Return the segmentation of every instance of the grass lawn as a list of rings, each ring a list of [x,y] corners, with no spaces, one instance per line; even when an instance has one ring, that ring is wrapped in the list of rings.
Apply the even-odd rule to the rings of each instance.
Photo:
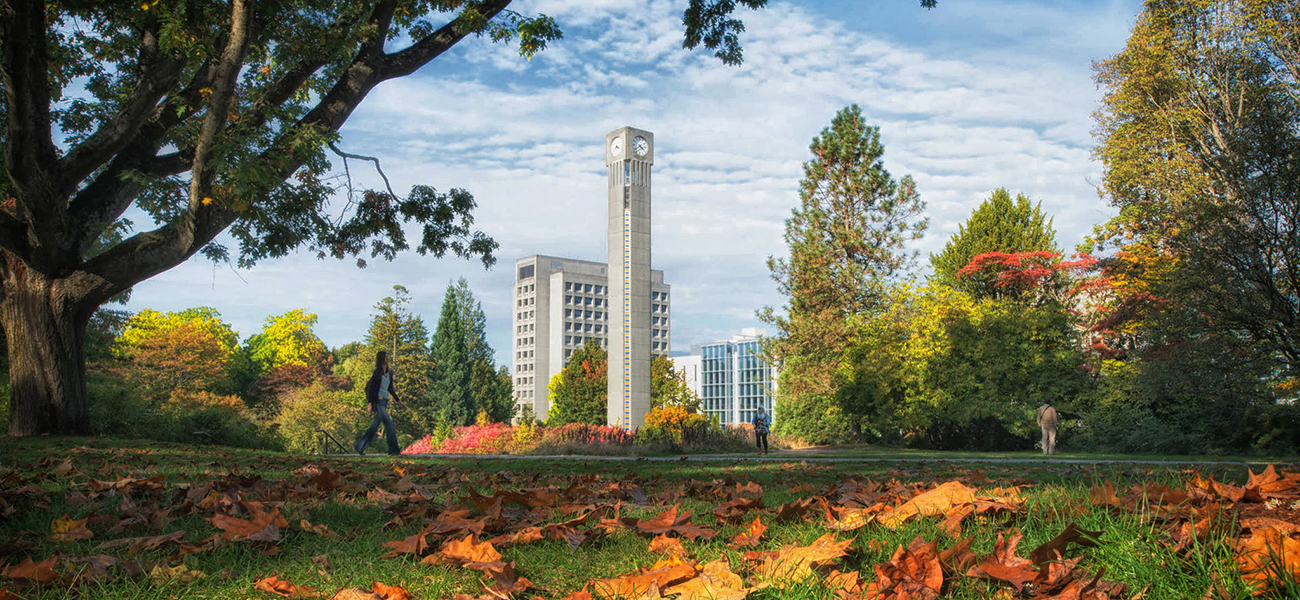
[[[394,585],[426,600],[491,594],[484,587],[496,585],[496,597],[561,599],[621,591],[632,597],[849,599],[874,597],[867,585],[889,585],[880,598],[1200,598],[1213,588],[1223,598],[1252,597],[1240,570],[1255,571],[1250,557],[1292,551],[1300,512],[1300,479],[1248,480],[1246,467],[1168,465],[910,462],[828,463],[732,461],[444,460],[305,456],[127,440],[45,438],[0,440],[0,543],[0,598],[275,598],[273,580],[309,587],[321,598],[401,598]],[[1062,554],[1030,565],[1031,553],[1070,526],[1102,532],[1095,546],[1064,544]],[[1247,576],[1272,585],[1275,597],[1298,597],[1292,574],[1260,573]],[[734,539],[757,518],[767,527],[754,545],[737,549]],[[1189,486],[1196,475],[1239,487]],[[690,519],[654,519],[675,505]],[[666,530],[682,548],[675,551],[654,536]],[[1023,533],[1016,549],[996,542]],[[952,552],[959,538],[971,541],[967,552]],[[1300,568],[1286,553],[1280,571]],[[494,538],[498,558],[480,542]],[[858,584],[833,575],[857,572]],[[973,498],[947,493],[968,488]],[[462,541],[473,530],[477,547]]]

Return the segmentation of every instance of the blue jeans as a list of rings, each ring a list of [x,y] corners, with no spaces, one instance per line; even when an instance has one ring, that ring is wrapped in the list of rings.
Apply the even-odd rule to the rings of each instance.
[[[394,455],[400,452],[394,423],[388,414],[386,402],[379,402],[375,404],[374,418],[372,424],[365,433],[354,445],[354,449],[360,454],[368,447],[377,434],[380,426],[384,426],[389,455]]]

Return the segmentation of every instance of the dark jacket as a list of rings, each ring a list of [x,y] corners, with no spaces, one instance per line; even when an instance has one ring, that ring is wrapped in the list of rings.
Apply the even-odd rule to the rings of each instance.
[[[376,369],[366,386],[365,391],[367,402],[372,405],[377,404],[379,389],[382,379],[383,374],[380,370]],[[388,389],[389,397],[400,401],[395,391],[393,383],[393,371],[389,371],[390,376]]]

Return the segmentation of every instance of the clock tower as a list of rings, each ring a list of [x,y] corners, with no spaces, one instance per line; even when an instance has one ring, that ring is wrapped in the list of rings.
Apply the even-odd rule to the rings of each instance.
[[[625,127],[606,134],[606,161],[608,168],[608,316],[608,373],[607,418],[609,424],[629,429],[641,427],[650,408],[651,316],[651,167],[653,163],[654,143],[652,132]]]

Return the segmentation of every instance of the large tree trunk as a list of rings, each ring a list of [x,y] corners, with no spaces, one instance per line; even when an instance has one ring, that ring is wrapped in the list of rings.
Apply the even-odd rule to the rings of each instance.
[[[0,324],[4,328],[8,351],[11,403],[8,435],[25,436],[53,433],[68,435],[88,435],[92,433],[88,410],[84,345],[89,313],[63,280],[54,279],[27,267],[10,255],[3,281],[3,298],[0,302]]]

